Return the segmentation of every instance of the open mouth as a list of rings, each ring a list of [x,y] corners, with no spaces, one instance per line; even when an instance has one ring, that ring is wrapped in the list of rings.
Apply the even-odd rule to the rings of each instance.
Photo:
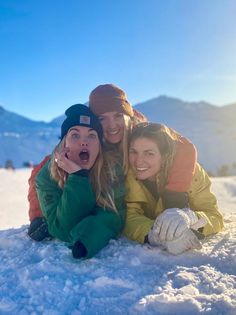
[[[86,150],[82,150],[79,154],[80,160],[85,163],[86,162],[88,162],[90,155],[88,151]]]

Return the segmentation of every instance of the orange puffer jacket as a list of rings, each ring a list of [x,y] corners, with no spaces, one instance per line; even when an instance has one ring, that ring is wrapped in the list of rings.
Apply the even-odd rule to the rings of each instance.
[[[186,192],[189,188],[194,174],[197,161],[197,151],[195,147],[192,142],[185,137],[181,136],[177,143],[176,153],[173,162],[172,166],[169,172],[168,182],[165,188],[166,190],[180,192]]]
[[[46,156],[43,161],[42,161],[32,170],[31,175],[28,181],[29,185],[28,193],[29,209],[28,213],[30,222],[32,222],[35,218],[43,216],[42,211],[41,211],[38,198],[35,185],[35,179],[38,173],[45,163],[49,160],[50,156]]]

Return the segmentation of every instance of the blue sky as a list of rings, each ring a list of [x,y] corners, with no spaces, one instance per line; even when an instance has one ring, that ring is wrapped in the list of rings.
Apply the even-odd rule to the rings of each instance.
[[[90,91],[98,85],[104,83],[115,83],[125,90],[131,103],[135,104],[164,94],[170,96],[192,101],[204,100],[216,105],[225,105],[236,101],[236,0],[101,0],[97,1],[87,0],[42,0],[38,1],[16,0],[0,0],[0,104],[6,109],[36,120],[49,120],[62,114],[70,104],[87,102]]]

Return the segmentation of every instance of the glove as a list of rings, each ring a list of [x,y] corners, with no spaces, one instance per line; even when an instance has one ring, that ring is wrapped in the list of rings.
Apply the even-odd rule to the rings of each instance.
[[[83,244],[79,241],[78,241],[73,245],[72,250],[72,254],[75,259],[79,259],[85,257],[87,254],[87,250]]]
[[[202,245],[197,236],[197,234],[195,234],[195,231],[191,229],[186,229],[179,238],[177,238],[171,241],[167,241],[165,245],[166,248],[168,252],[174,255],[177,255],[182,253],[188,250],[195,249],[201,249],[202,247]]]
[[[185,231],[198,222],[198,218],[194,211],[187,208],[183,209],[175,208],[167,209],[158,216],[155,221],[152,228],[149,232],[148,237],[149,243],[152,245],[158,245],[163,244],[168,241],[172,241],[174,239],[178,239]]]
[[[36,241],[41,241],[45,239],[45,238],[49,238],[52,236],[49,234],[48,227],[45,217],[38,217],[31,221],[28,231],[28,233],[29,237]]]

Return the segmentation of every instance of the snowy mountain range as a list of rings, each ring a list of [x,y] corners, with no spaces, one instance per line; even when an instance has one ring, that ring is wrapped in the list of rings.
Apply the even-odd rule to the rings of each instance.
[[[230,168],[232,173],[236,171],[236,103],[234,104],[219,107],[203,102],[188,102],[165,96],[161,96],[136,105],[135,108],[145,114],[150,121],[163,123],[176,130],[191,139],[198,149],[198,155],[200,163],[209,171],[216,174],[219,169],[225,164]],[[0,156],[0,165],[4,166],[6,160],[12,160],[16,167],[22,167],[23,163],[31,161],[35,164],[39,162],[45,155],[50,153],[58,141],[60,133],[60,125],[64,118],[64,115],[57,117],[48,123],[41,121],[34,121],[20,115],[8,111],[0,106],[0,143],[1,147]]]

